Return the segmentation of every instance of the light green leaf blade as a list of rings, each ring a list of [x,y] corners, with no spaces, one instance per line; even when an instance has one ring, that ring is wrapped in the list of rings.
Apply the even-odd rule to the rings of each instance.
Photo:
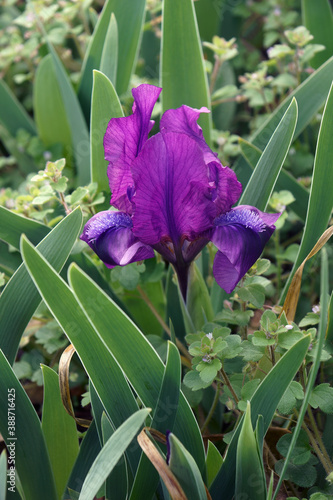
[[[14,362],[21,337],[31,317],[38,306],[41,300],[40,296],[29,276],[29,275],[23,263],[15,273],[7,284],[0,297],[0,346],[11,364]],[[79,207],[61,221],[38,245],[39,251],[49,260],[56,270],[60,271],[68,257],[75,242],[81,228],[82,220],[82,214]]]
[[[196,108],[204,106],[210,109],[210,101],[208,91],[208,87],[196,17],[192,0],[164,0],[163,9],[162,41],[161,50],[161,86],[163,90],[161,95],[163,111],[172,108],[177,108],[184,104]],[[205,139],[209,144],[210,140],[211,118],[209,114],[202,114],[199,121],[203,129]]]
[[[118,27],[118,62],[116,88],[118,95],[121,95],[127,91],[132,73],[134,68],[139,51],[142,33],[142,29],[145,13],[146,0],[137,0],[134,2],[131,0],[111,0],[112,10],[116,19]]]
[[[36,127],[33,121],[20,103],[7,85],[4,80],[0,80],[0,121],[7,130],[12,136],[16,136],[19,129],[23,129],[32,135],[36,135]]]
[[[309,0],[302,0],[302,11],[303,23],[314,37],[312,43],[325,45],[326,49],[318,53],[312,58],[310,62],[313,67],[317,68],[333,55],[333,15],[331,6],[329,0],[316,0],[316,2]]]
[[[260,210],[264,211],[267,205],[274,188],[276,182],[292,141],[297,121],[297,104],[295,99],[293,99],[272,136],[261,156],[243,193],[239,203],[241,205],[252,205],[256,207]]]
[[[56,74],[53,61],[51,54],[49,54],[43,58],[38,67],[36,72],[33,89],[33,105],[35,118],[39,136],[47,147],[59,143],[63,145],[64,153],[71,149],[72,142],[70,129],[62,96]]]
[[[20,249],[20,237],[22,233],[26,234],[29,239],[35,244],[37,244],[50,232],[50,228],[49,228],[43,224],[15,213],[0,205],[0,239],[8,243],[17,249]]]
[[[118,28],[117,24],[116,19],[112,12],[110,21],[106,35],[102,53],[101,58],[100,67],[100,71],[106,75],[114,86],[116,83],[117,70],[118,62]]]
[[[294,140],[302,132],[324,103],[327,97],[333,78],[333,56],[309,77],[289,95],[250,139],[250,142],[257,146],[260,150],[264,150],[282,117],[289,106],[294,96],[298,106],[298,118],[294,136]],[[238,158],[234,168],[241,183],[245,186],[251,174],[251,170],[243,158]]]
[[[90,151],[89,134],[85,119],[80,106],[78,99],[71,83],[63,65],[51,43],[47,42],[48,48],[52,58],[58,83],[66,112],[67,120],[69,124],[71,133],[73,153],[77,170],[78,178],[79,185],[87,185],[90,181]]]
[[[0,459],[0,500],[6,500],[7,482],[7,454],[5,449],[1,452]],[[10,481],[10,476],[8,478]]]
[[[206,459],[206,466],[207,484],[208,488],[210,486],[215,478],[221,467],[223,462],[223,458],[220,452],[212,442],[208,440],[208,443]]]
[[[26,265],[33,280],[49,309],[75,348],[80,359],[98,395],[111,422],[117,427],[138,409],[137,404],[132,392],[125,379],[122,371],[88,319],[68,286],[43,257],[26,239],[22,237],[22,254]],[[90,318],[100,315],[101,306],[97,297],[89,295],[89,292],[85,292],[86,297],[86,309],[90,314]],[[131,450],[129,461],[135,470],[139,459],[139,450]]]
[[[236,459],[236,487],[235,494],[236,498],[242,498],[244,495],[250,498],[255,498],[258,500],[266,500],[266,488],[265,475],[259,455],[258,448],[251,421],[251,406],[248,401],[247,407],[238,439]]]
[[[150,409],[143,409],[138,411],[128,418],[112,435],[106,443],[96,458],[85,479],[80,495],[79,500],[92,500],[100,488],[123,454],[128,446],[139,430],[150,411]]]
[[[99,17],[85,54],[84,60],[82,65],[80,83],[78,93],[78,97],[87,122],[89,124],[90,111],[91,95],[93,84],[93,70],[96,69],[96,70],[100,69],[100,64],[104,45],[111,19],[113,9],[112,0],[107,0]]]
[[[157,403],[164,372],[164,366],[160,358],[144,336],[133,323],[113,301],[90,279],[75,266],[71,266],[69,275],[70,283],[77,298],[84,310],[88,309],[92,297],[94,297],[99,306],[98,314],[89,317],[99,334],[118,362],[133,387],[145,405],[154,409]],[[174,430],[195,459],[200,469],[204,471],[204,454],[202,438],[195,418],[184,396],[180,392],[179,405]],[[148,372],[147,365],[150,368]]]
[[[109,475],[105,482],[105,495],[108,500],[128,500],[128,481],[127,466],[125,457],[124,453],[113,470]],[[115,431],[112,426],[104,411],[101,419],[101,423],[103,442],[103,446]],[[133,446],[137,444],[134,439],[131,444]]]
[[[332,188],[333,182],[333,170],[331,164],[331,160],[333,156],[333,144],[332,140],[333,132],[333,83],[326,102],[321,124],[316,149],[308,209],[304,230],[299,250],[297,257],[284,289],[280,300],[284,300],[288,289],[294,274],[327,227],[331,214],[333,206]]]
[[[299,413],[296,426],[293,432],[293,434],[282,470],[280,474],[280,478],[275,490],[273,497],[273,500],[275,500],[277,496],[290,460],[292,453],[301,429],[312,391],[313,390],[320,365],[321,353],[324,346],[326,330],[328,321],[329,301],[328,297],[329,287],[329,271],[326,247],[321,250],[321,278],[320,301],[321,306],[320,317],[320,321],[318,331],[316,356],[313,362],[309,375],[303,402]]]
[[[0,370],[1,374],[0,391],[0,399],[2,403],[0,406],[0,431],[6,443],[9,454],[12,448],[15,452],[15,466],[24,489],[25,500],[57,500],[56,490],[50,462],[39,419],[37,414],[32,404],[9,364],[2,351],[0,349]],[[14,395],[13,401],[15,406],[15,423],[14,436],[9,436],[8,420],[9,412],[9,394]]]
[[[188,287],[186,301],[186,312],[183,308],[184,322],[186,322],[188,313],[196,330],[198,330],[208,321],[212,321],[214,316],[212,307],[207,287],[205,282],[195,262],[190,267],[189,274]]]
[[[109,119],[123,116],[122,108],[119,99],[111,82],[103,73],[95,70],[93,73],[93,86],[92,97],[91,120],[90,130],[91,152],[91,176],[92,182],[98,182],[98,191],[103,191],[109,194],[109,186],[107,174],[107,162],[104,158],[104,153],[103,140]]]
[[[254,425],[259,414],[263,416],[263,423],[264,433],[266,433],[274,414],[280,400],[285,391],[294,377],[305,356],[310,344],[310,336],[306,336],[295,344],[276,364],[271,370],[257,389],[251,399],[252,421],[252,425]],[[237,442],[241,427],[239,424],[235,432],[229,445],[226,457],[219,472],[210,489],[210,492],[213,500],[220,500],[220,491],[224,492],[224,500],[231,500],[234,495],[235,485],[235,470]]]
[[[56,485],[58,496],[60,499],[64,492],[68,479],[78,454],[79,449],[78,438],[75,420],[67,413],[62,403],[59,386],[59,380],[57,374],[49,367],[42,365],[43,378],[44,382],[44,394],[42,420],[42,429],[49,454]]]
[[[175,345],[169,341],[167,357],[165,369],[161,387],[152,422],[151,427],[165,434],[168,430],[172,431],[177,413],[180,392],[181,376],[181,364],[179,352]],[[152,498],[159,482],[159,476],[155,468],[145,454],[142,454],[130,496],[130,500],[140,500],[142,497],[142,491],[144,491],[147,498]]]
[[[172,432],[167,437],[169,445],[169,468],[178,480],[186,496],[192,500],[207,500],[206,490],[198,467],[194,459],[181,442]]]

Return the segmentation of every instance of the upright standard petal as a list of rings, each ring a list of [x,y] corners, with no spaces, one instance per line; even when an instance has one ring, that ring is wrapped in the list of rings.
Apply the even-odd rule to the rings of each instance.
[[[209,179],[211,183],[212,198],[216,207],[216,216],[229,211],[239,198],[242,191],[242,187],[235,174],[231,169],[222,165],[216,154],[210,148],[205,141],[202,130],[197,121],[201,113],[209,113],[208,108],[195,109],[185,105],[179,108],[167,110],[163,115],[160,122],[161,133],[170,131],[187,134],[194,139],[202,151],[204,156],[204,160],[208,167],[209,175]]]
[[[153,249],[140,241],[132,232],[132,223],[131,219],[126,213],[111,211],[101,211],[91,218],[84,227],[84,233],[79,237],[89,245],[104,263],[108,267],[112,268],[116,265],[124,266],[130,263],[154,257],[154,253]]]
[[[217,282],[227,293],[231,293],[239,281],[256,261],[259,257],[265,245],[268,241],[275,229],[274,224],[281,214],[270,214],[264,213],[253,207],[244,205],[232,209],[228,212],[214,220],[215,228],[211,239],[218,249],[213,266],[213,273]]]
[[[132,163],[141,150],[148,137],[150,131],[154,122],[151,121],[151,113],[162,89],[151,85],[144,84],[132,90],[133,98],[134,96],[133,114],[127,117],[116,118],[112,118],[109,123],[104,138],[104,142],[105,158],[109,163],[107,172],[109,179],[110,188],[112,193],[111,204],[121,210],[131,213],[132,207],[131,203],[128,197],[128,190],[132,187],[133,183],[131,172],[131,167]]]
[[[172,261],[171,256],[173,251],[180,260],[179,253],[185,240],[192,241],[199,239],[205,232],[211,228],[215,213],[215,208],[211,198],[210,188],[206,165],[201,150],[193,139],[184,134],[170,132],[156,135],[147,141],[141,152],[132,165],[132,171],[136,192],[132,200],[134,206],[133,223],[133,233],[145,243],[155,247],[160,243],[165,244],[170,254],[165,257]],[[158,251],[163,253],[159,245]]]

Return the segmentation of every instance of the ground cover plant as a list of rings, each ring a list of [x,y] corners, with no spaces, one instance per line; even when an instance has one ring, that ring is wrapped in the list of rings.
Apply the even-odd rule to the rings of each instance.
[[[0,250],[0,499],[46,500],[140,499],[299,499],[323,500],[333,498],[332,383],[333,324],[331,227],[333,171],[333,16],[329,1],[135,0],[22,1],[5,0],[0,7]]]

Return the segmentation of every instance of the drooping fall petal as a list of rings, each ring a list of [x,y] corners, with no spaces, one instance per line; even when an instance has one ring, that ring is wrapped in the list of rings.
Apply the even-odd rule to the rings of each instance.
[[[186,134],[193,138],[202,151],[204,156],[204,160],[208,167],[209,175],[209,179],[211,182],[212,198],[216,206],[216,216],[230,210],[240,197],[242,190],[242,186],[238,181],[235,173],[229,168],[222,165],[216,154],[210,148],[205,141],[202,130],[197,121],[201,113],[209,113],[208,108],[195,109],[185,105],[179,108],[167,110],[163,115],[160,122],[161,133],[171,131]]]
[[[91,218],[84,227],[84,231],[80,238],[88,244],[105,264],[106,266],[111,268],[117,265],[123,266],[131,263],[154,257],[154,252],[152,248],[142,243],[139,239],[135,237],[132,231],[132,222],[130,217],[126,214],[122,212],[108,211],[102,211]]]
[[[111,204],[117,208],[130,214],[132,210],[132,206],[128,196],[128,191],[133,184],[131,170],[131,166],[134,160],[141,150],[147,139],[154,122],[150,120],[152,111],[162,89],[150,85],[144,84],[134,89],[133,88],[132,93],[135,100],[132,108],[133,114],[127,117],[116,118],[112,118],[108,124],[104,139],[105,158],[109,163],[107,172],[109,179],[110,188],[112,193]]]
[[[232,291],[240,280],[260,256],[265,245],[268,241],[275,228],[274,224],[280,215],[263,213],[254,207],[244,205],[232,209],[215,220],[215,228],[211,240],[218,249],[213,266],[213,274],[218,284],[228,293]]]

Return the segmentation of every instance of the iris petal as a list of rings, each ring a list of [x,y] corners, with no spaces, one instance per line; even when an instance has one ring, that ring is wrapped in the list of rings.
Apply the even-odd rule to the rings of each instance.
[[[256,261],[259,257],[265,245],[274,231],[275,227],[274,224],[281,214],[267,214],[260,211],[254,207],[244,205],[232,209],[228,212],[215,220],[215,229],[212,236],[212,241],[218,249],[213,266],[213,273],[217,282],[227,293],[231,293],[239,281]]]
[[[132,232],[132,222],[130,217],[126,214],[122,212],[108,211],[102,211],[91,218],[84,227],[84,231],[80,238],[88,244],[105,264],[106,266],[111,268],[117,265],[123,266],[131,263],[154,257],[154,250],[140,241]]]
[[[134,205],[133,224],[133,232],[145,243],[153,246],[161,242],[173,242],[174,252],[181,251],[181,247],[185,239],[192,241],[197,239],[204,232],[212,227],[215,210],[214,204],[211,200],[209,181],[206,167],[201,150],[193,139],[184,134],[170,132],[162,134],[157,134],[147,142],[132,166],[133,177],[136,188],[136,193],[132,200]]]
[[[171,131],[179,133],[185,133],[194,139],[202,151],[204,156],[204,160],[208,167],[209,174],[209,178],[211,182],[212,197],[216,207],[216,216],[229,211],[239,198],[242,191],[242,187],[235,174],[230,168],[223,166],[218,158],[216,153],[213,152],[205,141],[202,130],[197,121],[201,113],[209,113],[208,108],[195,109],[184,105],[179,108],[167,110],[163,115],[160,122],[161,133]]]
[[[131,91],[135,100],[133,106],[133,114],[127,117],[117,118],[112,118],[108,124],[104,139],[105,158],[109,163],[107,174],[108,174],[110,187],[112,193],[111,204],[118,208],[130,214],[132,210],[132,205],[128,197],[128,190],[133,185],[133,181],[131,171],[131,165],[133,161],[139,153],[147,139],[150,131],[154,122],[150,120],[152,111],[162,89],[151,85],[143,84]]]

